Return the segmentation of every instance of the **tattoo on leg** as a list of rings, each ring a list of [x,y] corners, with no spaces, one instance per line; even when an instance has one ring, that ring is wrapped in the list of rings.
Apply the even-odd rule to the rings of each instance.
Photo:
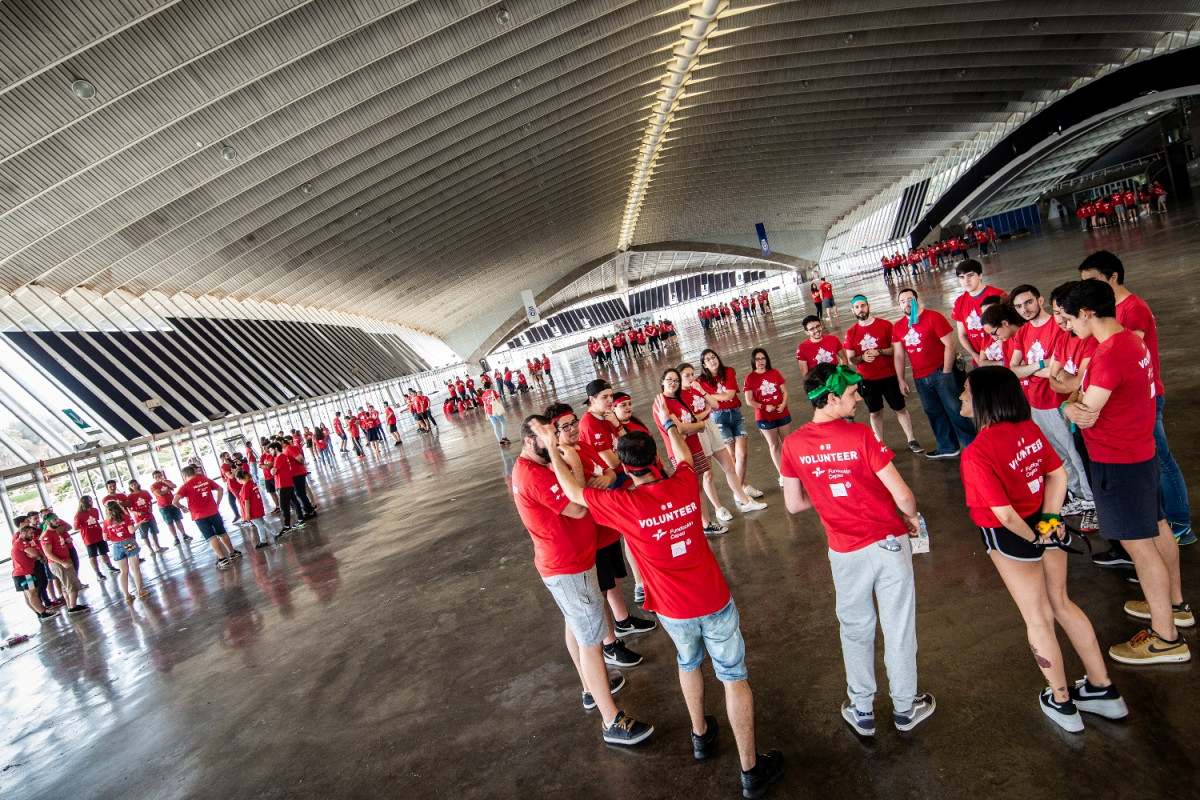
[[[1052,665],[1050,661],[1043,656],[1039,654],[1036,648],[1031,647],[1031,651],[1032,651],[1036,661],[1041,668],[1046,669],[1050,668]]]

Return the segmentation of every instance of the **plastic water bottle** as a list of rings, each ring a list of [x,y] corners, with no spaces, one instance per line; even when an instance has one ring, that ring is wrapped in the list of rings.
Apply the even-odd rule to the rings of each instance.
[[[30,639],[30,635],[20,635],[12,637],[7,640],[7,646],[10,647],[26,642]]]
[[[924,518],[922,514],[918,513],[919,530],[917,535],[912,543],[912,553],[928,553],[930,544],[928,529]]]
[[[897,541],[895,536],[889,534],[885,540],[879,542],[879,546],[891,552],[899,552],[901,549],[900,543]]]

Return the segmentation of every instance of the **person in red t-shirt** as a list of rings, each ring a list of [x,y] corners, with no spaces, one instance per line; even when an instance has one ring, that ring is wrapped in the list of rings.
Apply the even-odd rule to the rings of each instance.
[[[697,758],[706,758],[716,745],[716,718],[704,715],[703,678],[699,671],[706,650],[726,691],[727,706],[741,761],[741,779],[746,795],[757,797],[783,773],[783,758],[777,749],[758,756],[754,739],[753,702],[745,661],[745,646],[736,605],[703,533],[698,481],[691,467],[693,454],[665,395],[655,401],[655,417],[676,455],[677,469],[672,478],[660,479],[651,469],[657,456],[654,440],[648,433],[630,432],[619,444],[621,459],[635,486],[631,491],[610,491],[584,487],[554,446],[554,433],[552,426],[536,425],[543,449],[550,455],[559,484],[570,502],[588,508],[599,523],[611,525],[623,533],[645,566],[646,606],[657,613],[677,649],[680,681],[691,722],[693,747]]]
[[[110,544],[112,557],[120,563],[120,573],[118,580],[126,602],[133,602],[135,595],[129,592],[129,577],[133,577],[136,597],[147,597],[150,593],[144,587],[140,567],[139,549],[132,522],[125,509],[117,500],[106,503],[104,520],[102,524],[105,537]]]
[[[625,433],[612,411],[612,401],[613,391],[611,385],[603,379],[597,379],[588,383],[585,389],[587,404],[585,412],[580,419],[580,431],[581,441],[596,452],[608,468],[619,470],[619,463],[615,451],[618,440]]]
[[[694,385],[695,390],[705,397],[710,407],[714,409],[711,418],[718,429],[725,446],[731,456],[737,479],[745,494],[752,498],[762,498],[762,492],[746,482],[747,458],[747,432],[738,391],[740,387],[733,368],[725,366],[719,355],[710,347],[701,352],[701,373]]]
[[[173,500],[174,504],[182,510],[188,512],[204,538],[210,544],[218,558],[216,565],[219,570],[230,569],[232,559],[241,558],[242,553],[233,547],[219,512],[219,503],[224,490],[219,484],[198,473],[195,467],[189,465],[182,470],[183,483],[178,488]]]
[[[795,357],[800,370],[802,379],[817,363],[846,364],[847,360],[841,343],[836,336],[827,336],[822,322],[816,315],[808,315],[802,321],[802,326],[809,339],[798,344]]]
[[[610,633],[605,600],[598,585],[595,564],[598,535],[595,523],[585,507],[567,497],[551,465],[552,453],[557,454],[556,431],[548,418],[533,414],[521,424],[522,450],[512,469],[512,489],[517,510],[524,526],[533,540],[535,568],[563,614],[565,622],[567,647],[583,685],[584,708],[597,708],[601,713],[603,738],[608,744],[631,745],[643,741],[653,733],[653,727],[626,715],[616,707],[611,695],[624,686],[624,677],[609,679],[601,644]],[[547,445],[538,437],[544,427]]]
[[[48,512],[51,516],[44,523],[40,538],[41,550],[45,557],[47,566],[52,576],[58,581],[65,600],[68,614],[76,614],[90,612],[90,607],[78,603],[78,596],[84,587],[79,580],[76,567],[72,560],[72,546],[69,528],[54,517],[52,512]]]
[[[274,457],[272,469],[279,498],[279,505],[283,518],[283,525],[280,534],[292,533],[292,510],[296,513],[296,528],[303,528],[306,512],[295,492],[295,481],[299,467],[296,461],[287,455],[287,447],[283,440],[274,440],[268,446]]]
[[[118,574],[119,570],[110,561],[108,544],[104,539],[99,510],[93,507],[92,497],[84,494],[80,499],[73,521],[74,528],[79,531],[90,562],[99,580],[106,580],[106,575],[99,569],[99,561],[102,560],[110,572]]]
[[[269,547],[272,535],[269,524],[265,521],[265,510],[260,490],[250,474],[242,468],[233,473],[237,484],[237,493],[242,518],[252,525],[256,532],[259,540],[254,549],[264,549]]]
[[[906,396],[911,392],[905,377],[907,360],[912,362],[914,380],[921,402],[937,441],[936,449],[925,454],[930,459],[954,458],[975,436],[973,426],[960,415],[959,389],[953,375],[956,354],[954,332],[944,316],[934,311],[923,309],[915,290],[906,286],[898,294],[898,300],[907,314],[894,325],[893,333],[895,369],[902,394]]]
[[[554,384],[551,369],[551,363],[549,357],[545,354],[543,354],[541,364],[546,377],[549,379],[552,385]],[[628,357],[628,352],[625,348],[625,339],[623,334],[621,335],[623,353]]]
[[[128,508],[128,498],[126,494],[117,491],[117,481],[110,479],[105,482],[107,493],[101,499],[100,504],[102,509],[106,509],[109,502],[117,501],[123,508]]]
[[[1081,338],[1094,337],[1099,342],[1081,382],[1082,398],[1062,405],[1065,418],[1082,429],[1091,460],[1091,475],[1096,509],[1109,539],[1119,539],[1132,560],[1146,601],[1129,601],[1124,608],[1129,615],[1150,621],[1151,625],[1127,642],[1110,647],[1109,656],[1120,663],[1141,664],[1190,661],[1189,647],[1176,628],[1195,624],[1191,608],[1183,599],[1177,542],[1166,520],[1159,489],[1161,469],[1154,436],[1156,390],[1152,357],[1142,338],[1117,322],[1115,292],[1107,282],[1083,279],[1059,300],[1072,332]]]
[[[505,412],[501,397],[496,390],[490,387],[483,390],[479,396],[479,400],[493,428],[494,434],[500,446],[504,447],[510,443],[506,435]]]
[[[1156,319],[1145,301],[1128,290],[1124,284],[1124,267],[1119,258],[1109,251],[1099,251],[1087,257],[1078,267],[1083,280],[1100,280],[1106,282],[1114,292],[1117,324],[1142,338],[1151,357],[1155,391],[1155,416],[1153,434],[1161,471],[1161,488],[1167,522],[1180,545],[1195,543],[1196,537],[1192,530],[1189,499],[1185,482],[1178,464],[1173,456],[1163,423],[1165,395],[1160,362]]]
[[[985,548],[1025,620],[1029,645],[1050,687],[1043,690],[1040,700],[1043,713],[1067,731],[1082,732],[1081,710],[1118,720],[1128,714],[1124,700],[1112,685],[1091,624],[1086,615],[1067,595],[1067,549],[1075,551],[1060,514],[1069,481],[1061,460],[1030,414],[1030,407],[1017,376],[1005,367],[982,367],[970,373],[962,397],[962,416],[974,419],[979,430],[976,439],[963,451],[960,469],[970,517],[980,528]],[[1055,620],[1063,627],[1085,667],[1086,680],[1068,686],[1063,658],[1055,632]]]
[[[341,412],[335,412],[333,423],[333,431],[341,440],[341,446],[340,451],[345,454],[348,450],[347,436],[343,424]]]
[[[395,411],[391,406],[389,402],[384,401],[384,421],[387,426],[388,431],[393,437],[396,447],[402,446],[402,441],[398,429],[398,424]],[[472,395],[476,395],[472,385],[469,389]]]
[[[348,433],[353,449],[354,454],[361,459],[365,459],[365,455],[360,440],[360,418],[348,411],[345,415]]]
[[[791,418],[788,406],[788,392],[785,379],[779,371],[772,368],[770,358],[764,348],[755,348],[751,353],[752,369],[747,374],[743,382],[743,396],[746,404],[754,409],[756,424],[767,442],[771,458],[778,472],[780,468],[780,456],[782,440],[790,433]]]
[[[983,332],[981,321],[982,309],[981,304],[984,299],[991,296],[998,296],[1005,301],[1008,296],[1000,289],[985,285],[982,280],[982,266],[975,259],[967,259],[956,265],[955,272],[964,291],[955,301],[951,318],[956,323],[957,337],[959,342],[975,364],[979,362],[981,352],[990,344],[989,337]]]
[[[1022,284],[1011,291],[1012,306],[1025,322],[1017,331],[1007,365],[1019,379],[1022,390],[1031,408],[1031,417],[1064,465],[1068,479],[1068,501],[1062,510],[1064,516],[1084,515],[1079,527],[1084,533],[1097,531],[1091,487],[1084,470],[1083,462],[1076,450],[1070,428],[1059,412],[1059,406],[1065,398],[1056,392],[1049,379],[1054,354],[1067,336],[1044,308],[1044,300],[1037,288],[1028,284]]]
[[[301,510],[299,521],[304,522],[316,516],[317,511],[307,492],[307,469],[303,452],[299,447],[291,444],[284,444],[283,453],[286,458],[290,459],[290,465],[291,480],[293,492]],[[376,418],[371,424],[375,425],[379,423]]]
[[[844,344],[849,363],[855,367],[863,378],[859,389],[870,416],[870,424],[878,439],[883,442],[883,408],[885,400],[895,413],[905,435],[908,447],[913,454],[923,453],[924,449],[915,439],[910,414],[896,374],[893,325],[890,321],[872,316],[867,298],[857,294],[852,300],[852,310],[857,322],[847,330]]]
[[[937,705],[931,695],[917,693],[915,595],[910,538],[921,527],[915,498],[893,463],[894,454],[876,438],[869,426],[853,422],[861,378],[851,367],[822,364],[810,371],[803,388],[814,407],[814,419],[787,438],[783,448],[784,497],[789,513],[796,514],[814,507],[826,529],[849,697],[842,705],[842,715],[860,737],[874,735],[875,633],[877,619],[884,632],[887,673],[896,728],[909,731],[933,713]]]
[[[158,508],[161,519],[172,533],[176,544],[180,544],[181,539],[185,541],[191,541],[191,537],[184,532],[181,511],[173,505],[172,500],[177,487],[174,483],[166,479],[165,474],[162,470],[156,470],[151,474],[154,480],[148,489],[153,497]]]
[[[56,611],[47,608],[40,597],[35,576],[37,565],[43,557],[37,541],[37,531],[32,525],[24,524],[18,530],[13,539],[10,553],[14,583],[18,592],[22,594],[28,606],[41,619],[54,619],[57,615]]]
[[[827,280],[823,279],[818,287],[821,298],[821,304],[826,313],[830,315],[833,320],[838,320],[838,313],[833,294],[833,288],[831,283]]]
[[[146,542],[152,553],[160,553],[165,552],[167,548],[161,545],[158,539],[158,527],[153,516],[153,511],[156,505],[150,492],[142,489],[139,482],[131,479],[128,489],[129,512],[137,534]]]
[[[699,479],[712,487],[710,462],[701,438],[706,432],[706,421],[696,419],[692,409],[698,405],[707,405],[707,401],[692,392],[682,390],[682,378],[679,370],[669,366],[661,376],[662,397],[672,415],[678,420],[690,453],[693,471]],[[728,532],[728,527],[721,522],[710,522],[707,506],[701,503],[700,511],[703,533],[709,536],[718,536]],[[658,419],[660,432],[664,437],[667,455],[673,465],[679,460],[680,454],[674,451],[666,431],[662,426],[663,419]],[[719,503],[713,502],[714,507],[719,508]]]

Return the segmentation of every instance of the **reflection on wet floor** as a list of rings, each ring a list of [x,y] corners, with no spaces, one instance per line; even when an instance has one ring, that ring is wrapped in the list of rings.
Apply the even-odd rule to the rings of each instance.
[[[4,799],[50,797],[329,797],[450,794],[478,798],[541,796],[723,797],[736,792],[736,754],[726,726],[716,758],[694,762],[670,642],[659,630],[635,642],[647,662],[628,673],[620,705],[657,725],[655,736],[635,752],[611,752],[600,743],[597,718],[580,710],[577,681],[562,643],[562,620],[532,567],[532,547],[512,507],[507,480],[520,447],[500,448],[482,411],[445,418],[438,412],[438,434],[405,433],[404,446],[314,469],[310,486],[322,513],[299,534],[260,552],[238,531],[233,537],[245,558],[227,573],[214,570],[214,557],[199,539],[145,560],[149,599],[126,606],[113,579],[102,583],[83,567],[92,614],[38,624],[14,591],[0,594],[0,625],[5,633],[35,633],[33,640],[0,652],[0,699],[6,723],[0,794]],[[1123,724],[1091,720],[1078,738],[1062,734],[1040,715],[1036,700],[1042,680],[1030,660],[1021,621],[966,518],[957,466],[899,453],[896,461],[930,524],[934,551],[916,559],[921,688],[938,696],[938,715],[913,736],[886,730],[864,747],[836,714],[845,690],[823,533],[814,515],[787,516],[762,437],[750,430],[750,481],[765,491],[768,510],[733,520],[730,533],[711,542],[742,613],[761,747],[781,747],[790,762],[777,796],[1023,797],[1132,796],[1152,774],[1171,782],[1164,795],[1187,796],[1198,699],[1192,666],[1111,669],[1133,712]],[[985,260],[985,281],[1006,289],[1030,281],[1047,294],[1092,250],[1107,246],[1125,258],[1129,285],[1157,311],[1168,396],[1166,426],[1186,478],[1197,474],[1197,426],[1187,404],[1200,390],[1188,323],[1200,310],[1195,254],[1200,248],[1196,214],[1186,211],[1087,236],[1073,229],[1000,244],[1000,253]],[[633,395],[636,413],[646,419],[661,371],[711,345],[743,375],[753,346],[765,346],[790,382],[799,381],[792,357],[810,306],[791,283],[772,293],[773,313],[706,336],[691,315],[676,315],[681,349],[608,368],[601,374]],[[1119,609],[1138,589],[1076,557],[1071,563],[1072,596],[1091,617],[1103,646],[1129,638],[1138,626]],[[557,398],[581,407],[585,383],[597,375],[585,352],[554,356],[555,387],[507,400],[507,434],[515,443],[521,419]],[[876,315],[896,319],[896,288],[873,275],[832,281],[844,310],[855,292],[867,295]],[[927,307],[946,311],[959,290],[951,268],[912,278]],[[1193,547],[1182,552],[1185,595],[1195,603],[1200,578]],[[725,724],[719,689],[706,665],[709,708]],[[914,397],[916,434],[928,447],[933,437]],[[884,433],[893,449],[904,448],[899,426],[889,416]],[[798,426],[812,415],[793,389],[792,414]],[[840,335],[853,319],[845,312],[831,330]],[[882,665],[880,710],[887,708]]]

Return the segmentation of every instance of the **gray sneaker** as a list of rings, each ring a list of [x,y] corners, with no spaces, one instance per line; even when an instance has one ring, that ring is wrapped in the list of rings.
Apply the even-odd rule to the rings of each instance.
[[[857,734],[864,737],[872,737],[875,733],[875,719],[873,711],[865,712],[858,711],[848,698],[842,703],[841,712],[843,717]]]
[[[932,715],[936,708],[936,701],[929,692],[915,696],[912,708],[904,714],[894,712],[893,717],[896,728],[901,731],[907,731],[911,730],[927,718]]]
[[[913,440],[908,442],[908,447],[912,453],[916,454],[920,454],[925,452],[923,447],[917,441]]]

